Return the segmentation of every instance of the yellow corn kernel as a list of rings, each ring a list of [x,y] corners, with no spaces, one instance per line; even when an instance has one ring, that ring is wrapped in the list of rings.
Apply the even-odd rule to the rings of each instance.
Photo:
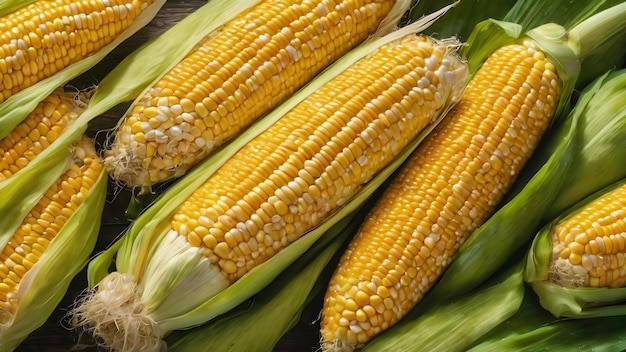
[[[488,217],[511,184],[549,124],[558,94],[558,79],[553,65],[529,41],[500,48],[490,56],[469,83],[460,102],[422,143],[402,168],[369,214],[343,256],[327,288],[321,323],[322,349],[326,351],[351,351],[393,325],[417,303],[437,279],[466,238]],[[371,318],[361,321],[353,314],[366,307],[364,295],[372,297],[374,292],[385,299]],[[357,303],[356,310],[346,308],[336,303],[352,300]]]
[[[626,185],[621,185],[600,196],[555,225],[551,230],[551,240],[553,244],[553,255],[549,265],[548,276],[549,280],[565,287],[622,287],[626,285]]]
[[[105,153],[105,162],[112,177],[131,187],[144,187],[180,176],[214,150],[301,87],[325,67],[371,34],[395,3],[390,0],[266,0],[236,18],[216,33],[210,35],[191,53],[137,100],[119,127],[114,141]],[[145,149],[146,142],[154,146]],[[142,131],[134,131],[139,126]]]
[[[1,319],[9,319],[14,314],[18,304],[17,293],[21,279],[36,263],[54,237],[55,232],[47,231],[41,223],[51,227],[62,228],[67,219],[62,213],[71,215],[82,203],[88,192],[94,185],[104,168],[103,163],[99,158],[91,141],[86,138],[75,145],[76,151],[74,161],[71,165],[47,191],[34,207],[27,215],[0,254],[0,284],[0,301],[0,324],[7,323]],[[60,186],[63,184],[70,185],[65,187]]]

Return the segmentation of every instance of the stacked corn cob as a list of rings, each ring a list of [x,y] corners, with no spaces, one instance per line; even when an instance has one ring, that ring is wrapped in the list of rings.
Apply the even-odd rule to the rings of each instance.
[[[204,174],[203,183],[193,188],[187,186],[182,196],[174,191],[175,202],[166,203],[163,215],[144,214],[155,222],[147,227],[139,224],[129,234],[117,257],[117,270],[103,278],[95,289],[75,308],[81,323],[88,325],[114,349],[124,350],[160,348],[162,335],[175,328],[181,328],[209,319],[215,315],[202,314],[202,306],[274,257],[290,251],[292,244],[320,224],[332,214],[349,203],[354,195],[388,164],[425,129],[432,125],[459,97],[465,82],[466,66],[455,56],[456,40],[440,42],[428,37],[415,35],[409,28],[364,47],[361,60],[339,72],[330,71],[334,77],[287,111],[273,123],[218,164],[215,173]],[[150,257],[134,252],[132,242],[136,240],[153,245]],[[123,305],[111,304],[109,290],[126,293],[127,301]],[[136,315],[130,316],[125,308],[138,309]],[[211,159],[201,165],[215,166]],[[183,302],[179,297],[183,293],[187,296]]]
[[[142,215],[122,239],[93,261],[88,274],[94,289],[76,306],[77,319],[114,350],[155,350],[163,347],[162,337],[172,330],[194,326],[222,314],[258,291],[323,235],[326,230],[355,209],[417,148],[366,219],[331,281],[322,320],[322,347],[326,350],[352,350],[396,323],[419,301],[446,268],[468,236],[493,213],[557,113],[567,104],[581,53],[552,56],[554,45],[537,33],[497,49],[479,68],[470,60],[473,76],[458,106],[439,124],[446,111],[460,98],[467,67],[453,53],[459,45],[455,40],[438,41],[406,30],[375,38],[347,55],[343,55],[382,26],[389,30],[408,6],[409,1],[305,1],[267,0],[233,2],[232,8],[244,10],[231,21],[210,20],[204,39],[175,64],[157,65],[140,72],[159,70],[122,89],[124,78],[108,77],[91,105],[77,107],[62,93],[51,94],[35,107],[24,106],[30,115],[0,126],[0,189],[12,201],[27,193],[15,210],[4,212],[11,204],[0,204],[0,245],[0,350],[11,349],[42,321],[25,316],[46,315],[53,305],[35,303],[40,294],[53,291],[55,301],[67,286],[68,275],[56,287],[51,278],[64,264],[61,258],[74,251],[72,275],[84,264],[100,222],[87,222],[88,215],[101,212],[106,186],[106,167],[116,181],[144,190],[196,168]],[[8,56],[0,61],[3,74],[0,119],[27,96],[20,92],[34,86],[37,94],[49,92],[48,78],[67,80],[66,70],[117,42],[153,3],[101,1],[88,11],[87,2],[63,1],[32,1],[59,19],[22,33],[2,47]],[[578,275],[596,264],[601,246],[624,249],[622,231],[600,240],[565,233],[554,248],[559,265]],[[91,118],[131,95],[135,100],[120,123],[112,144],[107,145],[104,168],[88,140],[73,143]],[[45,184],[27,192],[16,191],[20,174],[31,180],[39,171]],[[618,279],[612,286],[623,286],[623,256],[607,261],[616,265],[609,275]],[[503,290],[521,289],[521,274],[517,272],[499,286]],[[70,243],[79,228],[91,234],[83,249]],[[12,19],[1,25],[29,30],[32,21]],[[572,34],[586,53],[590,36]],[[621,216],[620,210],[604,207],[611,219]],[[36,49],[49,43],[61,44],[39,54]],[[116,76],[136,64],[128,63],[113,71]],[[116,255],[116,272],[104,275]],[[330,63],[343,56],[340,61],[311,82]],[[155,50],[141,50],[131,58],[144,57]],[[96,34],[81,31],[104,24]],[[589,282],[608,283],[607,275]],[[89,38],[80,48],[68,45]],[[519,305],[519,294],[506,308]],[[14,14],[30,14],[24,6]],[[45,165],[59,164],[44,173]],[[10,8],[0,3],[0,14]],[[586,245],[591,252],[579,257]],[[387,234],[399,231],[396,240]]]

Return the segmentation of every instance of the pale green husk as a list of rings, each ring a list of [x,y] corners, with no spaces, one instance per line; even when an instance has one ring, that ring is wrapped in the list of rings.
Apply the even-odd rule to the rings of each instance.
[[[25,89],[12,96],[0,104],[0,138],[4,137],[28,115],[34,108],[38,102],[42,100],[56,89],[71,79],[86,71],[99,62],[109,53],[123,41],[143,27],[154,17],[166,0],[155,0],[153,4],[151,5],[138,16],[133,23],[112,42],[105,46],[97,52],[86,58],[69,66],[64,69],[32,86]]]
[[[571,187],[564,175],[570,175],[575,168],[581,167],[576,161],[580,153],[581,139],[585,130],[578,114],[572,114],[556,136],[545,136],[554,143],[549,148],[548,158],[538,162],[531,159],[518,179],[518,185],[509,193],[516,196],[504,201],[501,207],[480,227],[476,230],[460,248],[457,255],[433,289],[429,299],[444,300],[471,291],[492,274],[519,248],[531,239],[538,229],[545,213],[562,188]],[[553,60],[564,82],[559,111],[566,111],[571,92],[577,77],[576,57],[583,58],[587,53],[583,50],[578,53],[578,45],[559,42],[558,37],[571,42],[592,34],[599,44],[602,40],[620,42],[611,34],[615,31],[608,28],[624,26],[623,18],[626,13],[626,2],[616,6],[592,16],[583,23],[595,23],[607,29],[606,36],[595,33],[581,33],[574,29],[580,36],[562,36],[566,32],[553,25],[543,25],[530,33]],[[477,27],[477,35],[481,39],[470,44],[469,67],[477,67],[476,58],[486,57],[486,52],[491,52],[490,46],[501,45],[505,36],[503,29],[498,29],[497,22],[489,21]],[[560,119],[557,111],[555,123],[561,124],[565,113]],[[535,154],[546,153],[539,148]],[[537,172],[525,174],[525,170],[532,170]],[[515,28],[509,28],[509,32],[516,32]],[[560,70],[570,67],[565,73]],[[574,50],[567,50],[568,44]]]
[[[33,331],[44,323],[52,313],[66,293],[68,287],[76,274],[84,268],[95,246],[100,228],[100,217],[106,200],[107,177],[106,172],[102,172],[97,181],[86,197],[84,203],[79,206],[74,214],[69,217],[66,223],[51,242],[41,257],[22,279],[18,291],[19,301],[17,310],[12,321],[6,325],[0,325],[0,351],[9,351],[14,349]]]
[[[520,263],[506,270],[505,279],[492,285],[487,285],[474,293],[444,304],[434,306],[417,318],[401,320],[397,325],[376,337],[363,348],[363,352],[407,351],[424,352],[438,351],[447,352],[464,351],[476,341],[517,312],[524,296],[524,287],[522,277],[522,265]]]
[[[168,351],[175,352],[187,351],[191,352],[234,351],[262,352],[272,350],[281,337],[297,323],[307,301],[325,287],[326,279],[319,279],[329,262],[341,246],[354,232],[359,222],[355,212],[345,218],[334,226],[302,256],[298,259],[265,288],[249,300],[238,307],[208,323],[188,331],[175,331],[167,339]]]
[[[626,178],[591,195],[575,205],[553,221],[542,228],[534,239],[527,257],[526,267],[524,273],[524,280],[528,282],[539,297],[541,305],[556,317],[588,318],[593,317],[613,316],[626,315],[626,287],[620,288],[602,288],[582,287],[568,288],[546,280],[549,268],[549,262],[552,256],[552,245],[550,237],[552,228],[560,222],[565,220],[579,209],[593,200],[615,188],[626,184]]]
[[[90,264],[88,274],[90,286],[95,285],[107,275],[108,269],[114,257],[116,258],[116,268],[118,272],[132,274],[135,280],[141,279],[143,273],[153,254],[155,246],[169,229],[169,218],[179,205],[241,147],[271,125],[301,101],[348,67],[381,46],[411,33],[418,32],[437,18],[439,14],[434,14],[420,23],[416,23],[381,37],[373,37],[344,56],[286,101],[246,130],[222,149],[213,154],[176,183],[142,214],[137,219],[123,238],[93,260]],[[157,324],[163,333],[173,330],[188,328],[205,322],[235,307],[263,288],[299,257],[328,230],[339,221],[353,212],[382,184],[438,122],[431,124],[384,169],[365,185],[361,189],[350,201],[328,217],[318,226],[307,233],[263,264],[253,269],[232,285],[208,300],[202,290],[194,290],[184,299],[193,302],[202,299],[204,303],[190,310],[186,313],[160,319]],[[150,287],[150,291],[162,291],[179,279],[175,272],[171,276],[159,278],[160,287]],[[147,306],[158,307],[158,302],[146,302]],[[153,310],[154,315],[160,315],[157,311]],[[440,118],[446,113],[443,111]]]

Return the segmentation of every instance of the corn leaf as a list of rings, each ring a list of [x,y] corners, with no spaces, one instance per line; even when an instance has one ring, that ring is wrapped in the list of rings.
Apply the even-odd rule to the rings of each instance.
[[[514,189],[515,197],[506,202],[480,227],[476,229],[460,249],[440,280],[431,291],[436,292],[429,297],[436,300],[444,300],[468,292],[477,287],[503,264],[509,256],[532,238],[541,225],[544,214],[557,196],[559,191],[570,184],[563,177],[572,173],[573,165],[578,165],[575,161],[580,154],[583,128],[580,110],[570,115],[562,130],[550,137],[554,142],[549,158],[536,172],[526,176],[520,174],[521,190]],[[575,63],[566,48],[557,41],[552,40],[560,37],[563,32],[552,25],[544,25],[534,32],[532,36],[542,41],[542,46],[558,56],[562,55],[570,65],[557,65],[563,69]],[[606,21],[602,25],[611,26],[620,26],[626,3],[617,7],[607,10],[616,22]],[[565,89],[573,89],[573,83],[576,79],[574,71],[566,73],[567,81],[564,87],[562,100],[568,101],[570,93]],[[590,18],[605,18],[606,10]],[[600,41],[607,38],[596,36],[596,40]],[[567,106],[561,106],[564,112]],[[533,161],[529,162],[531,170]],[[562,122],[557,118],[557,124]],[[549,40],[539,39],[541,37]]]
[[[16,126],[34,109],[38,102],[42,100],[58,87],[63,86],[64,83],[86,71],[100,61],[117,46],[148,23],[156,14],[160,8],[165,2],[165,0],[155,0],[154,3],[141,13],[135,20],[128,29],[123,32],[112,42],[105,46],[97,52],[86,58],[71,65],[51,76],[13,95],[0,104],[0,138],[4,137]]]
[[[116,266],[118,272],[133,274],[136,279],[140,278],[158,242],[169,228],[168,219],[179,205],[241,147],[271,125],[297,104],[332,78],[360,59],[384,44],[408,34],[418,32],[437,18],[437,13],[420,23],[416,23],[381,37],[373,37],[341,58],[307,85],[222,148],[177,182],[143,213],[136,220],[122,239],[122,244],[102,254],[107,258],[114,257],[111,253],[117,249]],[[365,185],[361,189],[348,203],[331,215],[317,227],[306,233],[302,237],[261,265],[253,269],[228,288],[207,300],[203,298],[204,303],[186,313],[160,320],[159,325],[163,332],[199,325],[237,306],[271,282],[276,276],[290,265],[318,240],[331,227],[357,209],[401,163],[438,122],[436,121],[426,129],[388,166]],[[105,273],[111,261],[101,260],[90,266],[92,286],[104,277],[94,273]],[[202,291],[191,294],[202,295]]]
[[[599,189],[607,186],[626,176],[626,139],[624,135],[626,131],[626,111],[623,106],[626,99],[626,68],[606,73],[599,78],[583,92],[583,96],[575,108],[582,119],[580,136],[581,148],[577,153],[575,162],[577,166],[571,170],[564,182],[569,186],[564,188],[544,216],[544,220],[551,220],[577,202]],[[545,153],[550,153],[550,148]]]
[[[581,318],[626,315],[626,287],[620,288],[601,288],[585,287],[567,288],[546,280],[549,267],[549,262],[552,255],[552,246],[550,238],[551,231],[554,226],[594,199],[616,187],[626,184],[626,178],[589,196],[578,203],[541,229],[533,241],[528,256],[524,276],[525,281],[529,283],[540,299],[541,305],[556,317],[564,317]]]
[[[510,351],[546,352],[553,351],[607,351],[618,352],[626,349],[626,327],[623,323],[623,317],[613,317],[578,319],[556,319],[539,305],[535,296],[529,288],[527,292],[521,307],[517,313],[497,327],[468,350],[469,352]]]
[[[553,1],[531,0],[518,0],[508,13],[504,16],[503,21],[514,22],[521,26],[523,31],[527,31],[531,29],[547,23],[556,23],[566,28],[570,28],[578,24],[585,19],[600,11],[612,6],[619,4],[623,0],[603,0],[581,1]]]
[[[3,0],[1,1],[0,2],[0,16],[3,16],[21,7],[29,4],[38,0]]]
[[[321,291],[323,286],[318,284],[318,279],[329,262],[346,239],[353,234],[358,224],[354,213],[334,226],[300,258],[248,302],[207,324],[197,327],[190,331],[176,331],[167,338],[168,350],[173,352],[194,351],[271,351],[281,337],[296,323],[307,301],[315,291]],[[257,337],[263,335],[263,340]],[[266,324],[269,319],[272,323]]]
[[[18,308],[12,321],[6,325],[0,325],[0,351],[7,351],[12,350],[34,330],[43,324],[54,310],[65,294],[70,283],[74,277],[86,264],[89,256],[95,246],[100,227],[100,220],[106,198],[107,174],[103,171],[97,181],[75,213],[68,218],[67,222],[50,243],[48,248],[23,278],[18,291]]]
[[[516,0],[506,0],[497,2],[482,0],[463,0],[450,11],[445,14],[435,23],[423,33],[436,37],[443,38],[451,36],[456,36],[463,41],[467,40],[476,25],[481,22],[490,18],[495,19],[502,19],[516,3]],[[451,0],[428,1],[419,1],[415,1],[406,16],[406,21],[411,22],[417,20],[425,14],[431,13],[436,10],[451,3]]]
[[[493,285],[487,286],[469,295],[448,303],[434,306],[417,318],[405,318],[388,330],[376,337],[363,348],[363,352],[374,351],[378,352],[393,351],[444,351],[449,352],[465,350],[477,340],[517,312],[524,296],[524,289],[522,277],[522,266],[519,262],[508,270],[504,280]]]

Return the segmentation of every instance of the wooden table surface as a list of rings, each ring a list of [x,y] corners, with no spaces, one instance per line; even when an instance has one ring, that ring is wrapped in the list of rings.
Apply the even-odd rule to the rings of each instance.
[[[86,271],[82,270],[73,280],[66,295],[44,325],[35,331],[17,348],[17,352],[105,351],[97,348],[94,340],[87,334],[70,328],[67,319],[67,311],[74,301],[87,287]],[[86,88],[96,83],[101,79],[127,55],[147,40],[156,36],[172,26],[190,12],[206,3],[206,0],[168,0],[153,20],[147,25],[119,46],[94,67],[68,83],[79,88]],[[108,195],[102,220],[102,226],[94,254],[106,248],[125,228],[129,223],[124,214],[131,192],[117,189],[110,182]],[[274,351],[315,351],[318,347],[318,333],[319,325],[316,321],[321,305],[321,296],[306,307],[299,324],[279,342]],[[95,132],[112,128],[125,110],[125,106],[120,106],[91,121],[88,133],[95,137]]]

